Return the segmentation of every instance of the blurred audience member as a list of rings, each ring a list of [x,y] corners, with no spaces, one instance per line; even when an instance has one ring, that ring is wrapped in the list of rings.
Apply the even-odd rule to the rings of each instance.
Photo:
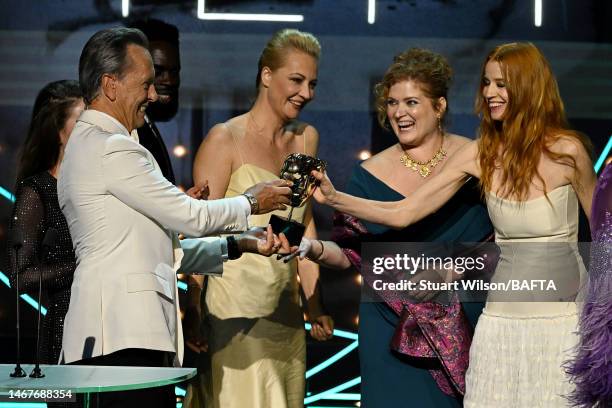
[[[179,32],[175,26],[156,19],[147,19],[133,22],[130,26],[141,30],[149,40],[149,51],[153,60],[155,75],[155,87],[158,97],[157,101],[150,103],[146,109],[145,124],[138,129],[139,142],[152,153],[159,165],[163,174],[171,183],[184,186],[191,185],[191,156],[188,150],[188,144],[190,140],[190,134],[181,134],[179,123],[174,120],[179,108],[180,65],[179,42]]]
[[[46,299],[47,313],[43,321],[43,328],[41,334],[41,362],[48,364],[57,364],[60,355],[64,318],[68,308],[75,264],[75,256],[67,223],[59,207],[57,195],[57,176],[67,141],[78,117],[84,108],[81,91],[77,81],[62,80],[50,83],[43,88],[37,96],[32,115],[29,131],[22,150],[18,166],[16,201],[10,223],[10,230],[19,230],[23,235],[23,245],[16,260],[17,270],[11,270],[11,286],[15,286],[16,275],[19,274],[20,289],[31,292],[37,292],[39,283],[39,275],[42,274],[43,295]],[[41,253],[41,243],[50,227],[58,231],[58,238],[45,255]],[[10,256],[14,257],[15,253],[10,250]]]

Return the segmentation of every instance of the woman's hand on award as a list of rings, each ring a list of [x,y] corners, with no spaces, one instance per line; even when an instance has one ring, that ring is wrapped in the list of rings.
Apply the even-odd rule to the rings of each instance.
[[[310,254],[312,250],[312,244],[313,240],[311,240],[305,237],[302,237],[299,247],[293,252],[281,257],[280,254],[278,259],[282,258],[284,263],[290,262],[293,258],[298,257],[301,261],[307,257],[312,258]]]
[[[323,314],[310,319],[311,325],[310,335],[316,340],[320,341],[329,340],[333,335],[334,325],[334,321],[332,317],[328,315]]]
[[[311,174],[318,181],[318,185],[313,194],[314,199],[319,203],[328,205],[333,202],[337,192],[331,181],[327,175],[327,172],[320,172],[316,170],[312,170]]]

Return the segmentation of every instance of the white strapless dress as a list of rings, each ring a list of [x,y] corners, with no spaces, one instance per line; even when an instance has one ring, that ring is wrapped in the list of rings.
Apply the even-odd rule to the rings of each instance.
[[[468,408],[506,408],[567,407],[568,403],[564,396],[571,392],[572,387],[562,365],[569,358],[577,342],[578,306],[576,294],[582,286],[586,273],[577,246],[579,204],[574,190],[568,185],[554,189],[548,195],[521,203],[500,198],[489,192],[486,204],[496,233],[496,241],[502,251],[492,282],[542,280],[555,282],[558,291],[489,292],[485,308],[477,324],[470,352],[469,367],[466,376],[466,393],[463,405]]]

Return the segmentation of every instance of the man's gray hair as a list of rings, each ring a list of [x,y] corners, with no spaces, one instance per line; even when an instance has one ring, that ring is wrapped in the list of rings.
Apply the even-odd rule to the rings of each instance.
[[[90,104],[98,95],[100,90],[102,76],[105,74],[110,74],[117,75],[120,79],[127,68],[128,62],[126,57],[128,45],[132,44],[148,48],[148,41],[145,35],[138,29],[120,27],[116,27],[99,31],[90,38],[84,47],[79,60],[79,82],[86,104]]]

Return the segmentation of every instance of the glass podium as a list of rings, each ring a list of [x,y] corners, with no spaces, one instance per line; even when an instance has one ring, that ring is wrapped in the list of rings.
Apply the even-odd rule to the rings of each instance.
[[[61,401],[62,394],[65,398],[67,390],[73,394],[84,394],[84,408],[90,407],[92,393],[141,389],[173,384],[187,380],[195,376],[197,368],[139,367],[98,366],[61,365],[40,365],[45,377],[41,378],[32,378],[28,376],[20,378],[13,378],[8,375],[14,371],[15,364],[0,364],[0,400],[7,402],[45,402],[39,399],[35,399],[36,394],[40,397],[43,392],[47,395],[52,395],[55,401]],[[27,364],[21,366],[28,375],[34,366]],[[60,399],[55,399],[57,395]],[[68,402],[68,398],[63,400]]]

